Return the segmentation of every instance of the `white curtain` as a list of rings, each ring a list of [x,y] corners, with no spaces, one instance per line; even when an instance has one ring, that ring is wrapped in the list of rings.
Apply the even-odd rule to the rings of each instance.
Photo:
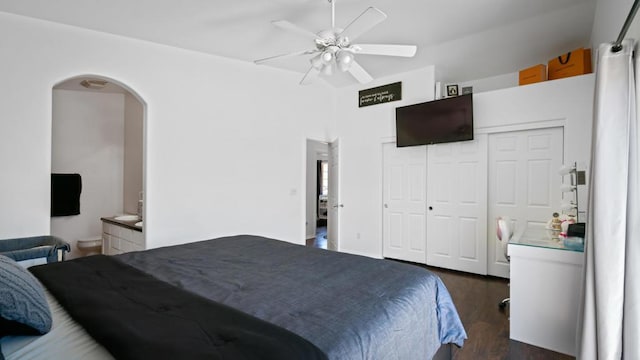
[[[640,359],[640,190],[638,141],[639,137],[638,129],[636,89],[639,83],[635,75],[636,66],[633,54],[635,44],[634,40],[625,40],[621,51],[614,53],[610,44],[601,44],[598,51],[591,166],[591,176],[585,254],[585,274],[583,288],[584,294],[578,334],[578,359]]]

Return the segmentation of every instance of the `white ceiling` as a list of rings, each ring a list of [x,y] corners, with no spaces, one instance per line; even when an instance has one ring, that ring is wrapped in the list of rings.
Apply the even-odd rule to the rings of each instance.
[[[344,27],[369,6],[377,7],[388,15],[388,19],[357,39],[359,43],[415,44],[419,46],[416,56],[410,59],[390,57],[359,55],[356,59],[374,78],[396,74],[431,65],[436,65],[437,79],[444,82],[459,82],[510,73],[540,63],[575,48],[589,45],[596,0],[334,0],[336,4],[336,27]],[[128,0],[0,0],[0,11],[42,19],[246,61],[302,50],[313,49],[315,45],[305,37],[276,28],[270,22],[274,20],[287,20],[314,32],[329,28],[331,21],[331,6],[328,0]],[[298,72],[302,75],[310,66],[308,60],[302,56],[274,62],[269,65]],[[331,84],[338,87],[357,83],[349,74],[339,73],[324,79]]]

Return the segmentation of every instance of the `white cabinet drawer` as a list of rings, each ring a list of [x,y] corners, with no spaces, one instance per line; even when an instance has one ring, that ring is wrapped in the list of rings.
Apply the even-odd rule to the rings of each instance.
[[[137,231],[133,231],[132,230],[130,239],[133,243],[141,246],[144,247],[144,238],[142,232]]]
[[[121,239],[120,243],[122,252],[130,252],[134,250],[134,244],[131,242],[124,239]]]
[[[103,221],[103,253],[110,255],[114,255],[126,252],[144,250],[145,246],[144,234],[140,231],[135,230],[122,226],[106,222]]]
[[[120,250],[121,250],[121,239],[117,237],[113,236],[111,236],[110,241],[111,249]]]
[[[132,234],[132,230],[131,230],[127,228],[120,227],[119,232],[119,237],[122,239],[128,240],[131,238]]]
[[[111,236],[108,234],[103,232],[102,237],[103,242],[102,245],[102,254],[109,255],[110,255],[110,252],[109,252],[111,244]]]
[[[113,225],[105,222],[103,222],[103,233],[104,233],[108,234],[113,235]]]

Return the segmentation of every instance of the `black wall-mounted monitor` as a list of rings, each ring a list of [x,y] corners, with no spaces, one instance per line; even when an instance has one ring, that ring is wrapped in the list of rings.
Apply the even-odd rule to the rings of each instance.
[[[397,147],[413,146],[473,140],[473,105],[472,94],[458,96],[396,108],[396,141]]]

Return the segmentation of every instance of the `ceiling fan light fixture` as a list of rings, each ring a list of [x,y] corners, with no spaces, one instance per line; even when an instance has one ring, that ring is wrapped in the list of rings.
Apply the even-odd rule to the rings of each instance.
[[[80,82],[80,86],[81,85],[86,88],[90,89],[94,89],[98,90],[104,88],[108,83],[107,81],[95,79],[85,79]]]
[[[338,63],[338,69],[339,67],[340,71],[345,72],[349,70],[351,64],[349,63]]]
[[[302,79],[301,84],[308,84],[320,74],[330,75],[334,72],[334,68],[349,73],[359,82],[364,85],[374,79],[355,59],[357,54],[372,55],[379,55],[399,57],[411,57],[415,55],[416,45],[370,44],[354,44],[350,43],[386,19],[387,15],[375,7],[369,7],[352,21],[344,28],[336,27],[335,20],[335,0],[328,0],[331,5],[331,27],[316,33],[307,30],[285,20],[272,21],[274,25],[282,29],[298,33],[314,40],[315,47],[309,50],[279,55],[253,61],[257,64],[262,64],[272,60],[300,55],[314,55],[310,60],[311,66]]]
[[[352,53],[351,52],[342,50],[343,51],[339,51],[336,57],[336,61],[339,69],[344,72],[348,70],[352,63],[354,59],[354,57]]]
[[[322,56],[322,61],[326,64],[330,63],[333,60],[334,56],[333,52],[329,51],[331,50],[327,50],[323,52],[321,56]]]
[[[322,54],[319,54],[310,59],[310,62],[313,68],[314,68],[317,70],[321,70],[324,65],[323,59],[322,58]]]
[[[323,74],[328,76],[332,75],[333,71],[333,65],[330,63],[323,66],[322,71]]]
[[[336,45],[340,47],[348,47],[350,46],[350,42],[348,37],[338,37],[336,41]],[[342,31],[341,29],[340,32]]]

